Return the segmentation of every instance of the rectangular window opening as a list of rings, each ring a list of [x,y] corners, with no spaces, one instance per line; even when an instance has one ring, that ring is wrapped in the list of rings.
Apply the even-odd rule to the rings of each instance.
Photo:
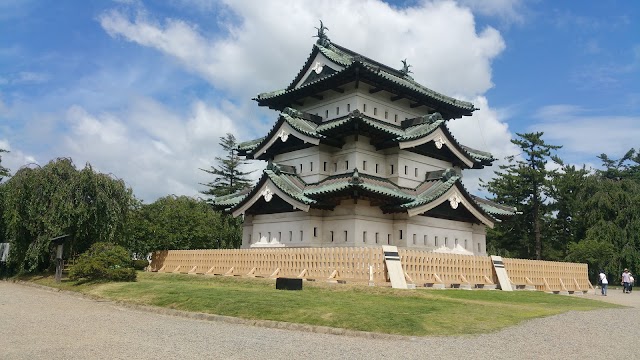
[[[399,230],[399,238],[402,239],[403,239],[403,230]]]
[[[317,229],[319,228],[315,227],[313,229],[313,236],[316,237],[317,237]]]
[[[397,122],[398,120],[398,116],[396,113],[394,116],[394,122],[398,123]]]
[[[292,231],[289,231],[289,240],[291,243],[292,239]]]
[[[348,232],[346,231],[344,231],[344,241],[347,242],[348,240]]]
[[[427,244],[427,235],[424,235],[423,240],[423,245],[426,246]]]
[[[367,108],[365,103],[364,105],[363,103],[363,112],[366,113],[366,108]]]
[[[300,240],[302,243],[303,239],[303,232],[301,229],[300,234]]]
[[[345,161],[345,170],[348,170],[349,168],[349,162],[347,161]]]
[[[328,108],[325,112],[325,119],[328,119],[329,115],[329,111]]]
[[[417,235],[415,234],[413,234],[413,245],[416,245],[417,237]]]
[[[377,231],[375,234],[375,243],[378,244],[379,242],[379,234]]]
[[[377,116],[377,109],[375,106],[373,110],[375,116],[376,114]]]
[[[414,171],[414,176],[417,177],[418,177],[418,168],[415,168]]]
[[[384,119],[388,119],[388,111],[385,111],[384,115]]]
[[[325,171],[326,173],[327,169],[327,162],[324,162],[323,165],[323,171]]]
[[[439,245],[439,241],[438,236],[435,236],[434,241],[434,245],[437,247]]]
[[[334,232],[332,231],[330,231],[330,241],[333,242],[334,242]]]
[[[391,176],[392,175],[394,174],[394,165],[390,165]]]
[[[375,173],[377,174],[378,173],[379,165],[380,164],[376,164],[375,167]]]
[[[363,232],[363,236],[362,240],[363,238],[363,243],[366,243],[367,237],[367,232],[365,231]]]
[[[363,161],[362,170],[365,171],[366,171],[366,161]]]
[[[388,234],[387,237],[387,244],[390,245],[391,241],[391,234]]]
[[[310,162],[310,171],[313,171],[313,162]]]
[[[336,107],[336,115],[339,115],[339,107]]]
[[[404,169],[404,174],[407,175],[408,173],[408,166],[405,166]]]
[[[347,112],[350,112],[350,104],[347,104]]]

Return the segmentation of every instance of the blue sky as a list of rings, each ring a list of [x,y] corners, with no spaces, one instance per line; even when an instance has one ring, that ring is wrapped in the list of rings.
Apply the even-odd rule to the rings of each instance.
[[[580,2],[487,0],[382,2],[374,0],[348,1],[216,1],[210,0],[128,1],[64,1],[6,0],[0,3],[0,147],[12,151],[2,157],[2,164],[14,172],[27,163],[45,164],[56,157],[71,157],[79,168],[88,162],[98,170],[125,180],[137,196],[149,202],[168,194],[196,196],[210,178],[198,168],[208,168],[220,152],[219,137],[230,131],[241,141],[263,136],[276,119],[276,114],[258,106],[250,99],[257,94],[287,86],[310,53],[319,19],[323,20],[332,41],[399,69],[401,59],[408,58],[415,79],[437,91],[472,102],[481,109],[471,117],[450,122],[450,128],[461,143],[493,153],[498,159],[519,152],[509,141],[517,133],[543,131],[546,142],[563,146],[558,155],[569,163],[599,167],[598,154],[605,153],[615,158],[640,145],[640,114],[640,5],[630,1],[584,1]],[[493,169],[465,173],[465,185],[476,193],[478,177],[489,178]]]

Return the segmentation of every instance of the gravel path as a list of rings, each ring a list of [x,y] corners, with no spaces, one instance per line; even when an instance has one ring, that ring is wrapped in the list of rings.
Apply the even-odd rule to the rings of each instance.
[[[94,300],[73,295],[8,282],[0,281],[0,359],[269,359],[538,359],[594,358],[599,359],[630,359],[635,355],[624,350],[630,346],[605,346],[619,344],[634,344],[639,334],[637,326],[640,322],[640,293],[625,294],[612,290],[607,298],[590,294],[585,297],[614,302],[632,307],[623,309],[576,312],[535,320],[495,333],[476,336],[376,339],[276,329],[163,315],[124,307],[109,301]]]

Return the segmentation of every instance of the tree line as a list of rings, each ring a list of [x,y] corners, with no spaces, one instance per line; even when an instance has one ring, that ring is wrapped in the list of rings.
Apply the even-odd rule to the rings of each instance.
[[[239,248],[241,244],[242,220],[214,210],[205,199],[171,195],[163,196],[149,205],[136,198],[122,179],[95,171],[90,164],[79,170],[70,158],[58,158],[43,166],[34,165],[24,166],[11,177],[10,170],[2,166],[0,157],[0,182],[0,201],[0,243],[10,243],[9,259],[2,270],[5,274],[42,272],[54,266],[51,239],[61,235],[71,235],[65,245],[65,258],[71,258],[83,253],[96,243],[112,243],[124,247],[133,258],[143,258],[154,250],[187,249]],[[232,168],[231,175],[236,177],[225,191],[224,187],[213,187],[214,183],[205,184],[209,188],[202,193],[221,195],[235,192],[238,184],[248,184],[247,180],[241,177],[242,173]],[[224,163],[221,158],[219,169],[212,166],[213,171],[229,174],[229,167],[240,167],[243,161]],[[229,134],[224,144],[235,149],[235,138]],[[8,151],[0,149],[0,155]]]
[[[110,175],[98,173],[89,164],[78,170],[71,159],[59,158],[43,166],[27,166],[20,169],[11,177],[9,169],[1,166],[1,156],[5,151],[0,148],[0,182],[0,213],[0,242],[9,242],[12,246],[8,265],[15,271],[41,271],[51,266],[51,250],[48,239],[64,234],[72,235],[67,248],[68,256],[82,253],[97,241],[116,243],[126,248],[133,257],[142,257],[151,251],[169,249],[238,248],[241,244],[242,220],[213,210],[207,200],[168,195],[148,205],[136,198],[123,180]],[[522,152],[506,158],[506,163],[497,169],[493,178],[482,185],[493,201],[518,208],[518,214],[499,223],[487,232],[487,252],[507,257],[588,263],[592,276],[601,268],[610,274],[619,274],[624,267],[634,272],[640,268],[640,153],[631,148],[621,159],[613,159],[605,154],[600,155],[601,169],[587,169],[585,165],[580,166],[565,164],[555,153],[561,146],[545,143],[542,132],[519,134],[512,141]],[[216,165],[202,170],[215,177],[202,193],[211,197],[226,195],[250,186],[249,173],[241,171],[244,161],[236,153],[236,140],[232,134],[226,134],[219,143],[226,155],[215,158]]]

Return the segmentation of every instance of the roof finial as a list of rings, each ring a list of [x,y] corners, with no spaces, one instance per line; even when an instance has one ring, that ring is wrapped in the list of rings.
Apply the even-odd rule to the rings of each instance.
[[[317,28],[317,35],[313,36],[318,38],[317,44],[325,47],[329,45],[330,41],[326,33],[329,29],[323,25],[323,23],[321,19],[320,22],[320,27],[315,27],[316,30]]]
[[[399,71],[405,76],[413,72],[408,69],[413,66],[407,63],[407,59],[405,58],[405,59],[400,61],[403,63],[403,68]]]

